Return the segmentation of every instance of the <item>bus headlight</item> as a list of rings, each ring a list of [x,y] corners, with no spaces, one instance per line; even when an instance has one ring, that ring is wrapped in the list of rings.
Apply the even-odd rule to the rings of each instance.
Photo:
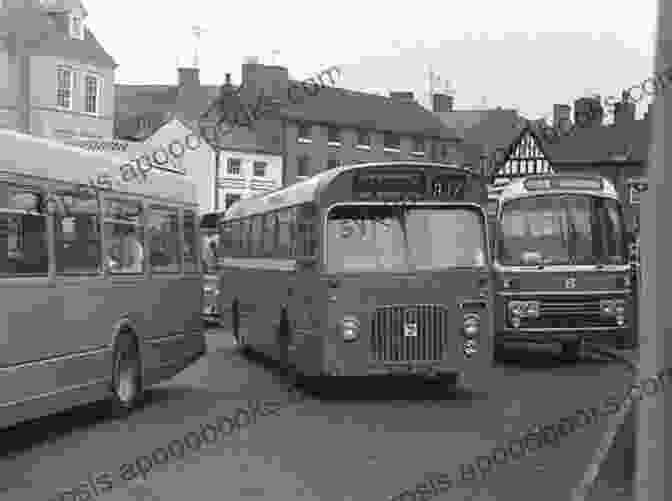
[[[356,316],[352,315],[345,315],[341,321],[341,331],[344,341],[349,342],[355,341],[358,338],[360,326],[359,321]]]
[[[464,342],[463,347],[463,352],[466,358],[469,358],[474,355],[477,351],[477,342],[473,339],[469,339]]]
[[[479,336],[480,330],[480,315],[473,313],[468,314],[464,315],[463,324],[463,335],[469,339],[475,338]]]

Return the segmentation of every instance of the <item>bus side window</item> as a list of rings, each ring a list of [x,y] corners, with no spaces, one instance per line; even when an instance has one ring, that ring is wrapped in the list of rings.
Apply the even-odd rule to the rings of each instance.
[[[242,241],[242,237],[241,233],[242,225],[240,221],[233,221],[231,224],[231,228],[230,257],[241,257]]]
[[[296,207],[290,207],[288,210],[288,215],[289,235],[290,243],[288,251],[289,258],[295,258],[298,254],[298,250],[299,234],[298,230],[297,209]]]
[[[278,222],[277,226],[278,236],[277,243],[278,241],[278,257],[288,258],[291,257],[292,240],[291,231],[291,209],[284,209],[278,212]]]
[[[317,241],[315,218],[316,218],[314,206],[307,204],[300,207],[297,215],[298,225],[298,231],[297,240],[299,245],[297,245],[297,255],[305,257],[311,257],[316,255],[317,247]]]
[[[240,229],[241,238],[240,257],[248,257],[251,255],[250,250],[250,244],[251,222],[250,218],[246,218],[240,221],[241,231]]]
[[[263,232],[263,236],[262,257],[272,257],[274,253],[275,249],[276,225],[276,213],[268,213],[263,216],[264,225]]]
[[[197,225],[197,217],[195,212],[190,210],[184,210],[183,220],[184,254],[184,272],[189,273],[194,273],[198,272],[197,259],[196,252],[198,236]]]
[[[166,208],[152,207],[151,211],[148,218],[147,230],[149,234],[150,246],[150,263],[153,272],[166,273],[179,273],[180,269],[178,227],[178,223],[177,210]]]
[[[228,221],[220,224],[220,244],[219,251],[222,256],[229,257],[233,255],[234,250],[233,229],[236,223]]]
[[[20,189],[0,182],[0,274],[5,276],[26,275],[47,275],[49,270],[48,239],[46,228],[46,214],[42,213],[42,196],[37,189]],[[3,213],[5,208],[14,211],[20,210],[25,213]]]
[[[256,215],[251,218],[252,223],[251,228],[250,249],[249,253],[251,257],[261,257],[263,253],[262,247],[263,241],[263,220],[261,215]]]
[[[55,219],[56,253],[56,273],[70,274],[75,273],[97,273],[101,272],[102,241],[100,231],[100,223],[98,198],[96,194],[62,192],[52,195],[62,202],[62,211],[57,211]]]
[[[140,274],[144,272],[145,260],[144,230],[141,218],[143,211],[142,204],[135,201],[106,199],[104,210],[105,258],[108,270],[113,274],[120,274],[131,273]]]

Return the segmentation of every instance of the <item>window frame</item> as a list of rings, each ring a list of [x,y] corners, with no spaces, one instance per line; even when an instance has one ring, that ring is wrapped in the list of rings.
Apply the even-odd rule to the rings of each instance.
[[[263,178],[268,177],[267,174],[268,162],[266,161],[255,160],[254,162],[253,160],[253,177],[258,178]],[[262,175],[258,175],[257,171],[258,167],[263,169],[263,173]]]
[[[312,143],[312,125],[310,124],[300,123],[297,127],[297,142],[302,143]],[[306,133],[305,135],[301,133]]]
[[[226,171],[227,175],[232,176],[242,176],[242,159],[237,157],[229,157],[231,158],[227,158],[227,162]],[[237,166],[238,172],[236,173],[232,172],[232,167],[235,162],[238,162],[238,168]]]
[[[310,177],[310,156],[306,154],[297,156],[297,173],[296,175],[298,179],[305,179]],[[306,171],[303,175],[301,172],[301,167],[305,161]]]
[[[97,75],[93,73],[86,73],[84,77],[84,113],[89,115],[98,116],[102,114],[101,109],[101,103],[103,80],[100,75]],[[89,79],[93,79],[95,82],[95,88],[96,94],[93,96],[89,95],[89,84],[88,86]],[[95,104],[94,111],[89,111],[89,99],[93,97]]]
[[[94,276],[104,276],[105,272],[105,246],[103,232],[104,233],[102,207],[102,199],[100,190],[87,187],[90,192],[81,192],[82,185],[75,186],[71,185],[49,190],[49,197],[64,195],[83,199],[82,194],[90,194],[94,196],[87,198],[95,201],[95,210],[91,212],[84,212],[88,216],[93,215],[96,219],[96,227],[98,235],[97,245],[98,255],[98,269],[95,271],[59,271],[59,256],[62,251],[61,247],[65,242],[59,239],[58,224],[58,218],[64,219],[74,216],[70,208],[66,208],[62,213],[55,211],[51,213],[52,219],[52,239],[54,252],[53,256],[54,274],[59,277]],[[82,214],[81,212],[75,212],[74,217]]]
[[[54,262],[54,250],[53,225],[51,215],[45,208],[46,204],[36,210],[28,211],[6,207],[0,207],[0,215],[18,216],[22,218],[24,216],[34,216],[41,217],[43,222],[43,232],[42,236],[45,245],[47,264],[46,271],[38,273],[5,273],[0,270],[0,279],[19,279],[34,278],[49,279],[53,276]],[[8,193],[12,190],[24,193],[32,194],[44,203],[48,196],[48,192],[42,188],[38,186],[25,183],[10,181],[1,181],[0,186],[6,187]],[[24,222],[21,218],[19,227],[22,231]],[[17,246],[20,240],[17,234]]]
[[[83,20],[82,16],[71,14],[69,21],[69,30],[71,38],[82,40],[84,39],[84,31]],[[76,22],[77,20],[77,25],[80,30],[75,30]]]
[[[414,136],[412,139],[413,142],[412,147],[411,154],[415,156],[425,156],[427,151],[426,142],[424,137],[420,136]],[[417,148],[421,143],[422,149]]]
[[[57,66],[57,72],[56,107],[62,110],[73,111],[73,102],[74,86],[75,72],[72,68],[65,66]],[[61,87],[61,86],[61,75],[69,75],[69,88]],[[67,96],[67,104],[61,104],[61,96],[65,99]]]
[[[105,196],[102,202],[101,209],[101,216],[103,228],[103,254],[104,268],[107,276],[112,278],[119,277],[144,277],[148,275],[150,267],[149,258],[149,247],[148,234],[146,225],[147,221],[148,204],[139,199],[128,197],[119,194],[115,194],[110,196]],[[108,238],[106,234],[106,224],[111,224],[122,225],[134,228],[136,232],[140,233],[140,242],[142,246],[143,257],[142,262],[142,269],[138,272],[123,272],[113,271],[110,266],[106,265],[108,254]],[[110,202],[137,206],[140,210],[137,221],[131,221],[124,219],[120,219],[108,216],[107,209],[107,204]]]
[[[181,246],[182,254],[182,265],[181,270],[183,274],[200,274],[200,257],[202,253],[200,247],[200,221],[198,211],[194,208],[182,208],[180,216],[180,232],[182,240]],[[193,269],[188,269],[187,265],[188,263],[185,252],[187,239],[186,222],[188,214],[193,216],[193,240],[192,245],[194,262],[193,263]]]
[[[340,127],[329,125],[327,128],[327,138],[328,146],[339,147],[342,145],[343,138],[342,137],[342,131]],[[332,133],[334,133],[334,137],[332,137]],[[338,139],[334,139],[335,136]]]
[[[384,132],[384,138],[383,145],[385,151],[396,152],[400,152],[401,148],[401,135],[391,132]],[[390,137],[396,138],[395,146],[390,146],[388,140],[389,142]]]
[[[147,257],[149,272],[150,276],[157,275],[177,275],[183,273],[182,265],[183,243],[180,234],[180,207],[157,203],[151,203],[146,206],[145,226],[146,232],[145,240],[148,242],[148,252]],[[177,239],[177,265],[178,269],[176,271],[156,270],[154,265],[151,262],[152,247],[151,246],[150,224],[151,218],[155,213],[172,212],[176,217],[178,238]]]

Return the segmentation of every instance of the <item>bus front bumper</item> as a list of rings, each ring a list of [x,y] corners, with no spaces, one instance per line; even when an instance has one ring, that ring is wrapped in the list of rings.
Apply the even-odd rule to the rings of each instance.
[[[496,334],[496,342],[500,344],[514,344],[518,343],[533,344],[546,344],[583,341],[590,342],[608,342],[616,340],[619,337],[630,332],[631,326],[624,326],[622,327],[600,327],[567,329],[569,328],[519,329],[517,330],[508,328]]]

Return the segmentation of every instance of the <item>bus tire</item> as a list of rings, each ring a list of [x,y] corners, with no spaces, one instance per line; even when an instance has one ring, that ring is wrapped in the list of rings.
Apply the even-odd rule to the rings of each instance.
[[[132,331],[127,330],[120,333],[115,340],[113,359],[112,384],[112,416],[121,418],[126,417],[141,401],[143,396],[141,355],[137,338]]]

